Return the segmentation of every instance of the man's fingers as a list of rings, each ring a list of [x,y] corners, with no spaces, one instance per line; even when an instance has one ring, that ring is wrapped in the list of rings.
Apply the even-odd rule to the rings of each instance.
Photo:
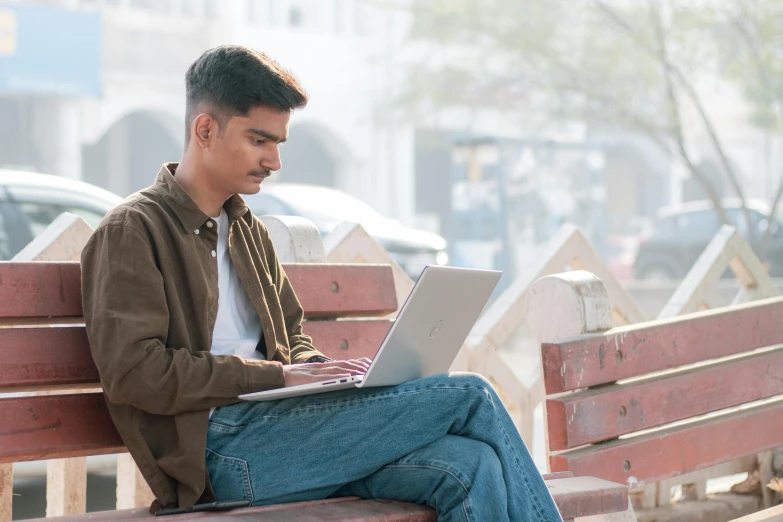
[[[350,375],[354,375],[364,373],[365,371],[364,369],[355,367],[351,367],[346,365],[334,365],[326,367],[308,369],[313,373],[319,375],[327,375],[348,373]]]
[[[350,371],[356,373],[366,373],[368,366],[357,362],[348,360],[349,361],[332,361],[324,363],[315,363],[318,365],[317,368],[322,369],[341,369]]]

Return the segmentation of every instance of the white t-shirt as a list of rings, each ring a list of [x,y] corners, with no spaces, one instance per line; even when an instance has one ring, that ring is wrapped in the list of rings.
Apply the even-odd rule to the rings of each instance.
[[[221,210],[221,214],[217,219],[217,257],[219,296],[217,316],[212,338],[211,353],[215,355],[233,354],[249,359],[258,359],[262,356],[255,349],[261,337],[262,331],[260,320],[256,311],[247,295],[231,260],[228,248],[229,220],[225,210]]]
[[[263,356],[255,350],[263,333],[259,317],[239,279],[237,272],[231,260],[228,248],[229,220],[225,210],[221,210],[220,215],[217,219],[217,259],[219,295],[217,316],[212,338],[211,353],[215,355],[237,355],[247,359],[259,359]],[[214,412],[214,407],[210,413]]]

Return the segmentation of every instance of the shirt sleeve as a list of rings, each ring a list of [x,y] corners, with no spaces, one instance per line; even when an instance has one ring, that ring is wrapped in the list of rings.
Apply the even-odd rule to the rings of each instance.
[[[240,394],[282,387],[285,383],[282,365],[278,362],[246,360],[236,356],[217,356],[210,354],[207,346],[192,352],[186,348],[167,345],[169,314],[162,276],[157,266],[151,245],[142,233],[126,224],[102,224],[91,238],[82,253],[82,298],[89,344],[107,399],[114,403],[130,405],[152,414],[171,415],[183,412],[204,410],[237,402]]]

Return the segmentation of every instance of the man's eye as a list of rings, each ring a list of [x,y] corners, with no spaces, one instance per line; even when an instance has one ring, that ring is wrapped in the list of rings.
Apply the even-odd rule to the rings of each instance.
[[[264,143],[265,141],[266,140],[262,139],[253,138],[252,140],[254,144],[259,145]]]

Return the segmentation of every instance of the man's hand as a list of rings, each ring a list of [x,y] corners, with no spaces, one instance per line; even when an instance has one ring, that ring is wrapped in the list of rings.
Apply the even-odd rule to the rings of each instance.
[[[285,379],[285,386],[287,387],[333,379],[338,379],[352,376],[365,374],[372,360],[365,358],[340,361],[332,361],[321,363],[309,363],[283,366]]]

